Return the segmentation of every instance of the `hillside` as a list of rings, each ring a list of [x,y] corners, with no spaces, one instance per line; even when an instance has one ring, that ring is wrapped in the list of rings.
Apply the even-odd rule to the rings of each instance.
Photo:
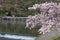
[[[0,14],[2,17],[2,14],[6,15],[6,12],[10,13],[9,12],[13,15],[20,14],[18,15],[24,16],[33,15],[37,13],[40,13],[39,10],[28,10],[28,7],[32,6],[34,4],[38,3],[42,3],[46,1],[51,2],[49,1],[57,2],[57,0],[0,0]]]

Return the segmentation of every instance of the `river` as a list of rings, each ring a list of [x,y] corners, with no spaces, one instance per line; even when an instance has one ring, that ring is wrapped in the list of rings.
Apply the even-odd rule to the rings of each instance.
[[[18,35],[5,33],[0,33],[0,40],[35,40],[36,37],[27,35],[22,34],[24,35]]]

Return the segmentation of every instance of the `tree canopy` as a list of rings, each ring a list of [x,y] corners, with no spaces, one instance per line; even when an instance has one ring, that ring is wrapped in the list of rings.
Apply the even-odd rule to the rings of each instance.
[[[18,14],[18,13],[24,16],[33,15],[39,12],[35,10],[28,10],[28,7],[32,6],[34,4],[43,2],[47,1],[49,0],[5,0],[0,0],[0,13],[5,14],[5,13],[10,11],[12,15]],[[56,1],[57,3],[57,0],[54,0],[53,1]],[[48,1],[52,1],[52,0],[50,0]],[[60,0],[58,0],[58,1],[59,1]]]

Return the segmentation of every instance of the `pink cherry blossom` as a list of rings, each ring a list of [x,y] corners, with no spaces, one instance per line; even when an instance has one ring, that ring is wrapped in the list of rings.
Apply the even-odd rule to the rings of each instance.
[[[27,8],[30,9],[34,9],[35,10],[39,8],[41,12],[40,13],[33,16],[28,16],[28,19],[26,21],[26,29],[27,27],[31,29],[32,28],[36,27],[37,24],[41,25],[42,27],[39,29],[38,30],[39,33],[43,33],[44,34],[51,31],[51,28],[54,26],[56,26],[56,30],[60,31],[59,28],[60,30],[60,2],[58,6],[57,3],[51,2],[49,3],[45,2],[47,3],[36,4],[31,7]]]

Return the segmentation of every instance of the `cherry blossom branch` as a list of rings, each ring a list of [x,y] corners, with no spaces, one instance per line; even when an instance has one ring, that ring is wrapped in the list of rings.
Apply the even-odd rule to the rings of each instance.
[[[40,33],[46,34],[44,33],[49,32],[51,31],[51,27],[56,26],[57,30],[59,30],[60,28],[60,2],[58,6],[57,3],[52,3],[54,2],[49,3],[45,2],[47,3],[37,4],[33,5],[33,7],[29,7],[28,9],[32,9],[37,10],[35,9],[40,9],[41,13],[37,14],[33,16],[28,16],[28,19],[26,21],[26,27],[24,28],[28,28],[27,27],[31,29],[32,28],[36,27],[37,23],[38,24],[43,26],[37,31]]]

